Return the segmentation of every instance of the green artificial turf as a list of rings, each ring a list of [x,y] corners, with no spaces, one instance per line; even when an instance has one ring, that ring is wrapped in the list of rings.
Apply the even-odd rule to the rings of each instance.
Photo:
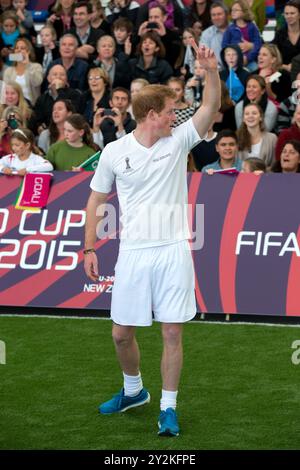
[[[142,370],[144,385],[150,390],[151,404],[113,416],[100,416],[97,411],[98,404],[109,398],[121,388],[122,380],[111,339],[111,322],[106,320],[5,317],[0,317],[0,340],[5,341],[7,350],[7,364],[0,366],[0,449],[104,449],[108,450],[141,449],[151,450],[218,449],[300,449],[300,367],[291,363],[292,342],[300,338],[300,328],[247,325],[230,325],[191,323],[185,326],[184,343],[185,358],[177,408],[182,434],[177,438],[164,438],[156,436],[161,384],[159,369],[161,346],[159,324],[137,330],[142,357]]]

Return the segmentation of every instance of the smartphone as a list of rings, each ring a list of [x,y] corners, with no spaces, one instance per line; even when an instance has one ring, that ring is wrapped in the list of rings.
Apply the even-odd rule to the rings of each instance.
[[[104,109],[103,113],[101,114],[104,116],[116,116],[116,114],[113,110],[109,109]]]
[[[158,29],[159,27],[159,25],[155,22],[148,22],[147,24],[147,28],[152,29]]]
[[[22,62],[24,59],[24,57],[22,53],[10,53],[8,57],[10,61],[15,62]]]

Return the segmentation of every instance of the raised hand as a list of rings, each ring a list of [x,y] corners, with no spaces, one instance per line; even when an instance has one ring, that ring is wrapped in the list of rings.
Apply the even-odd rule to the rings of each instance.
[[[190,39],[189,41],[189,45],[193,48],[196,54],[196,58],[201,64],[204,69],[208,71],[213,70],[217,70],[218,66],[218,62],[214,52],[212,49],[210,49],[204,45],[201,45],[201,43],[198,47],[194,39]]]

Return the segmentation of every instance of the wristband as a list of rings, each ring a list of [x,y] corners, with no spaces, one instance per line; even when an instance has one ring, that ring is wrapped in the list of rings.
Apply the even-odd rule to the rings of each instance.
[[[83,250],[83,254],[86,255],[91,253],[95,253],[95,249],[93,248],[89,248],[91,249],[87,249]]]

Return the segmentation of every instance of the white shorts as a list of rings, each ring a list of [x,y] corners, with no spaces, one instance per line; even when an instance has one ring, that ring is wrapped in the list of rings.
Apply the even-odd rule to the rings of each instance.
[[[177,243],[140,249],[120,251],[115,269],[115,280],[112,294],[111,317],[114,322],[120,325],[135,326],[151,326],[153,318],[152,311],[155,320],[165,323],[182,323],[190,320],[196,315],[196,308],[194,282],[194,273],[193,262],[188,242],[184,240]]]

